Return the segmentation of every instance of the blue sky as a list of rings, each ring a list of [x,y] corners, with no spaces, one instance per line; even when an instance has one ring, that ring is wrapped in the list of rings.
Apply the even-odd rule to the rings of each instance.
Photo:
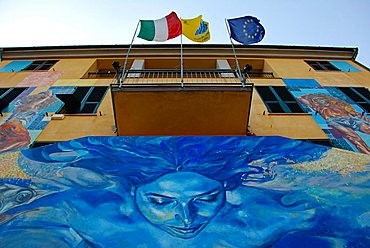
[[[298,45],[348,47],[359,47],[359,53],[357,60],[370,68],[370,0],[234,0],[189,0],[185,1],[155,0],[0,0],[0,24],[1,28],[0,47],[36,46],[81,45],[130,44],[136,26],[139,19],[158,19],[175,10],[180,18],[193,18],[202,13],[204,19],[210,23],[211,39],[208,43],[230,43],[225,25],[225,18],[253,15],[260,19],[266,30],[265,38],[258,44],[271,45]],[[133,44],[144,44],[149,42],[136,38]],[[165,43],[180,43],[178,38]],[[192,43],[185,38],[183,43]]]

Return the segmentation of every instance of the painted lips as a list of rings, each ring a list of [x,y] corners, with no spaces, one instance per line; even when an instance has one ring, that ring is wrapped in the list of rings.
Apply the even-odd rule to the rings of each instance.
[[[187,227],[183,227],[167,226],[176,233],[181,234],[192,234],[201,229],[203,225],[201,223],[200,225]]]

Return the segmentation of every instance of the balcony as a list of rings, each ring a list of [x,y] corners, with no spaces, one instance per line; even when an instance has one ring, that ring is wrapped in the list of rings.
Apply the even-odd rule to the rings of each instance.
[[[128,70],[123,76],[118,74],[111,85],[114,112],[117,135],[214,135],[246,135],[249,117],[253,84],[239,81],[235,70],[184,70],[181,74],[180,70],[157,70]]]

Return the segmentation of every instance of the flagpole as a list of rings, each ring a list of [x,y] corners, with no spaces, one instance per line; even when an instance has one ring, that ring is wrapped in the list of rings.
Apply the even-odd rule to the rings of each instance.
[[[230,31],[229,27],[227,23],[227,19],[225,17],[225,25],[226,25],[229,36],[229,37],[232,47],[235,59],[238,73],[239,80],[241,80],[243,88],[244,86],[245,88],[245,80],[241,73],[240,67],[238,61],[235,48],[232,40]]]
[[[128,62],[128,57],[130,53],[132,46],[133,43],[136,36],[137,31],[139,26],[140,20],[138,22],[133,36],[129,47],[126,55],[125,60],[124,66],[121,77],[119,86],[121,88],[123,83],[124,77],[126,70],[126,69]]]
[[[180,54],[181,60],[180,58],[181,62],[180,60],[181,66],[181,73],[180,71],[181,75],[181,85],[182,89],[184,87],[183,76],[183,51],[182,36],[183,36],[181,33],[180,37],[181,43],[181,54],[180,52],[181,56]]]

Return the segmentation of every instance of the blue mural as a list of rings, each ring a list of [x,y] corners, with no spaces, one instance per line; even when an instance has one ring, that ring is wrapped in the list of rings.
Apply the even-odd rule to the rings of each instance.
[[[370,247],[370,191],[369,156],[279,137],[89,137],[3,155],[0,159],[0,241],[1,247],[40,247],[46,244],[50,247],[363,247]]]
[[[345,61],[329,61],[329,63],[336,67],[338,69],[343,72],[360,72],[362,71],[358,69],[347,62]]]
[[[31,65],[33,61],[28,61],[24,60],[22,61],[12,61],[6,65],[0,68],[0,72],[17,72],[21,71],[30,65]]]

